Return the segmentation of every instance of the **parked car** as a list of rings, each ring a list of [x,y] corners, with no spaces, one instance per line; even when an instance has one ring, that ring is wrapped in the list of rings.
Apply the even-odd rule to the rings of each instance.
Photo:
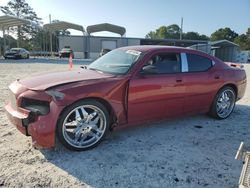
[[[64,49],[63,47],[61,51],[59,51],[59,58],[67,57],[68,59],[70,56],[70,54],[72,54],[72,58],[74,58],[74,54],[72,48],[71,50],[70,46],[65,46]]]
[[[106,54],[112,50],[109,49],[102,49],[99,55],[99,57],[100,57]]]
[[[28,59],[29,57],[29,53],[30,55],[29,51],[25,50],[27,49],[21,48],[11,48],[11,49],[5,52],[4,57],[6,59]]]
[[[98,145],[103,139],[108,131],[117,126],[126,126],[190,114],[208,113],[213,117],[219,119],[225,119],[231,114],[235,106],[235,102],[243,97],[246,87],[246,72],[241,66],[233,66],[205,53],[185,48],[156,46],[131,46],[114,50],[101,57],[88,66],[81,70],[52,73],[15,81],[9,87],[11,93],[9,102],[5,107],[9,119],[24,135],[31,135],[34,145],[47,148],[55,146],[56,135],[63,145],[70,149],[80,151],[90,149]]]

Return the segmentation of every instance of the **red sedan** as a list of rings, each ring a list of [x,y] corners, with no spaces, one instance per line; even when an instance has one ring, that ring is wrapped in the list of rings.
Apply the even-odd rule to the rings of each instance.
[[[15,81],[9,87],[11,93],[10,101],[5,107],[9,120],[24,134],[32,137],[33,145],[47,148],[55,146],[56,136],[63,145],[70,149],[80,151],[95,147],[102,141],[108,131],[117,126],[130,125],[188,114],[207,113],[218,119],[225,119],[232,113],[236,101],[243,97],[246,87],[246,74],[242,67],[225,63],[218,59],[202,52],[184,48],[156,46],[134,46],[113,50],[95,61],[86,68],[76,71],[59,72]]]

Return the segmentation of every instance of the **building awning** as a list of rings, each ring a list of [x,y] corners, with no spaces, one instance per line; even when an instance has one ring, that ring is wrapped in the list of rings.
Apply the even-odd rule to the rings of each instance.
[[[95,33],[95,32],[106,31],[114,33],[119,34],[122,36],[126,33],[126,29],[123,27],[107,23],[102,23],[104,24],[99,24],[88,26],[87,29],[88,34]]]
[[[220,47],[224,46],[222,47],[236,46],[240,46],[230,41],[226,40],[217,40],[219,41],[214,41],[210,43],[212,46],[222,46]]]
[[[8,29],[10,27],[25,25],[33,24],[30,21],[16,17],[7,15],[3,15],[5,16],[0,16],[0,28],[1,30]]]
[[[46,24],[42,27],[45,29],[52,32],[57,31],[63,30],[72,29],[84,32],[85,31],[83,27],[83,26],[76,24],[63,21],[60,21],[58,22]]]

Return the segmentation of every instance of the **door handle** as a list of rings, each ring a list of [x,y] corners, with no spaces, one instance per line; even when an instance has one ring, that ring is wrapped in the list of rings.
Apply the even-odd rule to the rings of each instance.
[[[219,75],[215,75],[214,78],[215,79],[220,79],[220,76]]]
[[[182,79],[176,79],[176,82],[180,83],[181,81],[182,83]]]

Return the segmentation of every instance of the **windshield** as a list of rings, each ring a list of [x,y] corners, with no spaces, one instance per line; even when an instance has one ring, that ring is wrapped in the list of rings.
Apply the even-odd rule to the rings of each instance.
[[[10,49],[10,52],[19,52],[21,50],[19,49]]]
[[[89,65],[88,69],[96,70],[98,71],[105,72],[113,74],[126,74],[129,70],[132,65],[137,61],[140,56],[141,52],[133,50],[127,50],[115,49],[117,50],[113,50],[105,55],[101,57]]]

